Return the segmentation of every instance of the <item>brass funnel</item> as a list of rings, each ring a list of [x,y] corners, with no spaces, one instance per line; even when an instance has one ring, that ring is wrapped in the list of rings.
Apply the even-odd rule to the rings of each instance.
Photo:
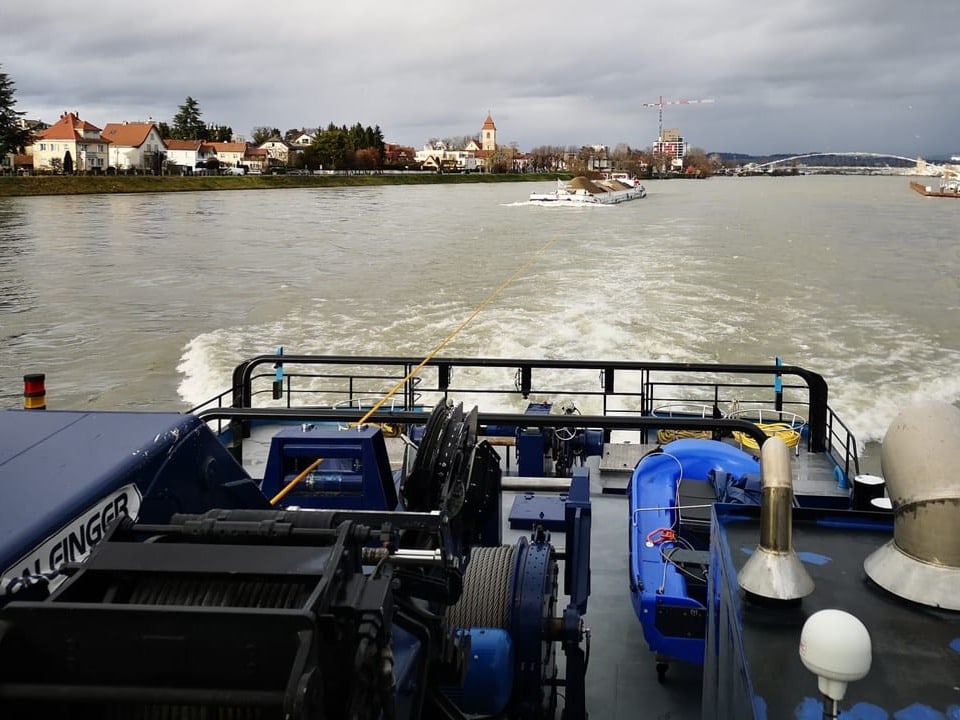
[[[771,437],[764,442],[761,449],[762,494],[761,501],[761,533],[760,544],[738,574],[738,581],[741,588],[747,592],[760,597],[776,600],[796,600],[808,595],[814,590],[814,583],[792,547],[792,516],[793,490],[790,466],[790,450],[779,437]]]

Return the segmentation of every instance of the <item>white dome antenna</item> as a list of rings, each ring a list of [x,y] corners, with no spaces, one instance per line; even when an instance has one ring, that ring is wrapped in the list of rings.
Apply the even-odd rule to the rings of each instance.
[[[872,659],[872,646],[869,632],[859,619],[847,612],[835,609],[825,609],[815,613],[808,618],[802,629],[799,648],[800,658],[806,668],[818,676],[818,688],[827,701],[824,711],[824,718],[837,718],[839,714],[839,703],[844,697],[848,683],[862,679],[869,671]]]

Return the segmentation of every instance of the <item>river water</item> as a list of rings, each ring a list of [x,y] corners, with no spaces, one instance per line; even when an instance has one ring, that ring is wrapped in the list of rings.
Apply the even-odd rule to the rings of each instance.
[[[565,208],[532,206],[523,201],[532,190],[551,190],[549,182],[55,197],[0,198],[0,407],[20,405],[24,373],[46,373],[48,407],[56,409],[187,409],[230,385],[230,370],[243,358],[284,347],[287,353],[427,354],[522,267],[521,271],[444,350],[447,355],[766,363],[776,357],[821,372],[831,385],[831,403],[863,443],[880,440],[898,408],[918,397],[960,400],[960,247],[956,232],[960,202],[924,198],[911,191],[905,177],[809,176],[789,178],[715,178],[705,181],[651,181],[646,199],[612,207]]]

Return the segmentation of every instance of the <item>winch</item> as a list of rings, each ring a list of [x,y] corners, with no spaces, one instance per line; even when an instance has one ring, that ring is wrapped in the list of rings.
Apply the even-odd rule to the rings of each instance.
[[[565,718],[585,717],[585,613],[589,586],[590,474],[579,467],[564,498],[564,561],[550,541],[550,529],[538,524],[506,543],[503,537],[500,457],[486,441],[478,441],[477,412],[442,403],[430,413],[400,473],[391,472],[382,429],[318,423],[283,426],[273,437],[262,481],[255,481],[221,446],[207,425],[180,417],[85,413],[69,422],[61,418],[39,452],[25,445],[16,464],[39,478],[64,456],[74,463],[73,483],[81,502],[64,503],[54,527],[43,527],[45,516],[24,514],[24,545],[2,549],[14,562],[0,614],[0,713],[5,717],[203,717],[280,718],[555,717],[562,686]],[[31,558],[49,555],[44,538],[65,537],[91,517],[97,508],[97,538],[34,576]],[[287,496],[287,508],[271,507],[267,497],[314,465]],[[152,431],[140,444],[114,441],[138,427]],[[565,652],[564,678],[558,667],[557,650]],[[561,600],[560,569],[569,601]],[[131,470],[130,457],[145,459]],[[83,471],[95,457],[95,472]],[[96,432],[98,422],[113,433]]]

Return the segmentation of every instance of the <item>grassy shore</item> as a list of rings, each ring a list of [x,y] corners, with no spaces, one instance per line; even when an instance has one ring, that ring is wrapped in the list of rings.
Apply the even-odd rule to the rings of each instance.
[[[0,197],[50,195],[165,192],[308,188],[453,183],[476,183],[541,181],[557,179],[556,174],[385,174],[381,175],[276,175],[160,177],[148,176],[50,176],[0,177]]]

